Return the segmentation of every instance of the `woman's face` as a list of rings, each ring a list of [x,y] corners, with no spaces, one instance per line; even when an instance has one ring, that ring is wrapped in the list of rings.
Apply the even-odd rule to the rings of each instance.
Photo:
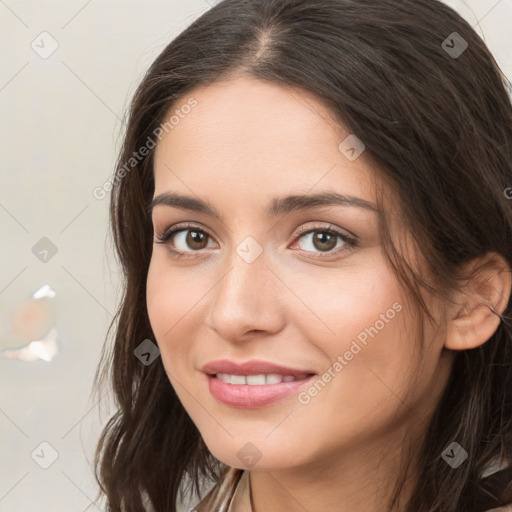
[[[307,93],[244,77],[196,89],[173,108],[174,121],[155,148],[155,202],[152,212],[155,241],[178,224],[180,230],[162,244],[155,243],[147,279],[147,305],[151,324],[169,380],[213,455],[229,465],[241,468],[277,469],[309,464],[359,462],[362,450],[374,455],[377,448],[399,447],[406,433],[419,432],[444,386],[449,370],[442,333],[425,324],[424,354],[411,302],[385,260],[379,238],[372,169],[360,143],[330,119],[328,109]],[[170,194],[189,197],[178,203]],[[206,204],[219,215],[207,211]]]

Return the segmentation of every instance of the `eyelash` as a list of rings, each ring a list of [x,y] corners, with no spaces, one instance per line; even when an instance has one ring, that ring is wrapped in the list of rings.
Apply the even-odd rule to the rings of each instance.
[[[350,251],[358,246],[357,240],[331,227],[321,226],[316,226],[300,229],[290,240],[294,241],[299,239],[312,232],[317,232],[326,233],[340,238],[345,243],[345,247],[339,248],[335,252],[328,251],[320,254],[325,254],[330,256],[337,255]],[[167,244],[172,236],[182,231],[192,230],[203,234],[211,238],[207,232],[194,224],[185,223],[181,223],[165,230],[163,234],[154,236],[158,239],[157,244]],[[181,251],[168,247],[169,251],[173,254],[173,257],[180,258],[195,257],[194,253],[197,253],[201,251]],[[315,256],[309,258],[316,259],[323,259],[322,255],[320,258]]]

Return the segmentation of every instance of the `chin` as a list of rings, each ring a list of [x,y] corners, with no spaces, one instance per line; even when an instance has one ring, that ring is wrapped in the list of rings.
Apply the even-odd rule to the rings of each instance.
[[[274,443],[265,438],[265,434],[259,437],[255,436],[237,437],[231,438],[225,443],[220,444],[217,439],[212,440],[203,438],[209,450],[215,458],[231,467],[246,470],[279,470],[300,465],[305,461],[297,459],[297,454],[305,456],[299,443],[292,449],[289,447],[283,446],[282,439],[278,438],[274,439]]]

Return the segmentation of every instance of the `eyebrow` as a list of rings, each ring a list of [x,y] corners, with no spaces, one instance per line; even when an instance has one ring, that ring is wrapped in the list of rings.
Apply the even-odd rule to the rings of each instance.
[[[300,195],[291,195],[280,198],[273,198],[264,211],[268,217],[274,217],[294,211],[299,211],[321,206],[326,206],[339,205],[359,208],[374,212],[378,212],[377,208],[374,204],[356,196],[339,194],[332,192],[325,192],[316,194]],[[155,196],[147,209],[148,215],[151,215],[153,209],[158,206],[162,206],[173,207],[206,214],[220,220],[222,219],[222,215],[209,203],[198,198],[174,193],[163,193]]]

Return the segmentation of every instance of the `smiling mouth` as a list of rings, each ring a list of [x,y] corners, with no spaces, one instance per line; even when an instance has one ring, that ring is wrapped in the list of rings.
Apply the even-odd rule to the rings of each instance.
[[[267,374],[244,375],[223,373],[212,374],[211,376],[216,378],[228,384],[237,385],[248,385],[252,386],[261,385],[275,385],[284,382],[292,382],[306,379],[314,374],[305,373],[297,376],[291,375],[285,375],[273,373]]]
[[[205,383],[214,398],[225,405],[238,408],[257,408],[267,406],[299,392],[302,387],[306,386],[318,376],[310,370],[303,367],[299,369],[268,361],[254,359],[242,362],[224,359],[212,361],[203,366],[201,370],[206,379]]]

